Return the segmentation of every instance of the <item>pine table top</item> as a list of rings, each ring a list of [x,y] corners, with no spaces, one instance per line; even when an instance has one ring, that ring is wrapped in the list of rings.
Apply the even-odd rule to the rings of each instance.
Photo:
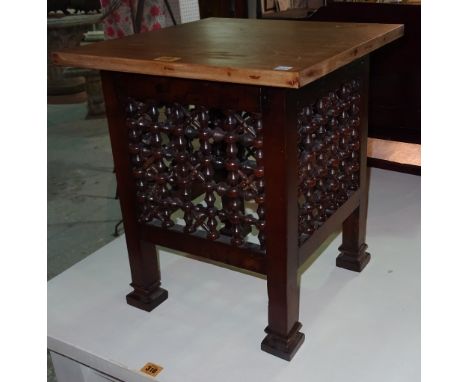
[[[70,66],[173,77],[291,88],[299,88],[403,36],[405,26],[397,24],[310,22],[281,20],[231,19],[212,18],[199,21],[166,28],[158,31],[143,33],[114,40],[105,41],[52,53],[55,64]]]

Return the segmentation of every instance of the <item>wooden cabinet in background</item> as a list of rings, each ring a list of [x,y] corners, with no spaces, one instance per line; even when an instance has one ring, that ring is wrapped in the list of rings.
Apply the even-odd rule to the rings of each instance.
[[[214,0],[199,0],[200,18],[202,19],[212,17],[248,18],[248,0],[226,0],[222,1]]]
[[[377,3],[357,3],[329,2],[328,6],[320,8],[309,20],[316,21],[358,22],[375,23],[404,24],[405,29],[404,37],[370,54],[370,74],[369,137],[415,143],[421,143],[421,8],[419,4]]]

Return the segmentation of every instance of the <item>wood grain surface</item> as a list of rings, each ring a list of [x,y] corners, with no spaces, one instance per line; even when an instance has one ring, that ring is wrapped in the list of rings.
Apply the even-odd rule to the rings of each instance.
[[[231,19],[210,18],[199,21],[171,27],[158,31],[145,33],[69,49],[53,53],[53,59],[56,64],[105,70],[236,83],[294,88],[299,88],[357,59],[402,36],[404,29],[404,25],[394,24],[338,23],[330,22],[305,22],[277,20]]]

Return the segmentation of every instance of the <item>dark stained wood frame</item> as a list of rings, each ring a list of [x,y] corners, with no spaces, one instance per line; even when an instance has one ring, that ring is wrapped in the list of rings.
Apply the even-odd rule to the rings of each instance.
[[[263,350],[290,361],[304,340],[304,334],[300,332],[299,311],[300,277],[297,270],[327,237],[343,226],[343,241],[337,261],[337,266],[360,272],[369,261],[365,240],[368,189],[366,160],[368,84],[369,62],[366,56],[298,90],[291,89],[161,77],[103,71],[102,78],[111,140],[131,271],[133,291],[126,297],[129,304],[149,312],[169,297],[167,291],[162,288],[158,255],[154,244],[163,246],[266,275],[269,300],[267,334],[261,345]],[[164,229],[157,224],[139,224],[136,201],[136,186],[132,174],[125,117],[124,102],[127,97],[150,98],[155,99],[156,95],[159,100],[262,113],[264,130],[266,233],[266,251],[262,252],[256,247],[234,247],[227,241],[211,241],[193,234],[186,234],[182,231]],[[297,114],[299,108],[325,94],[349,79],[358,79],[362,85],[362,106],[360,110],[360,187],[300,248],[298,244],[298,145]]]

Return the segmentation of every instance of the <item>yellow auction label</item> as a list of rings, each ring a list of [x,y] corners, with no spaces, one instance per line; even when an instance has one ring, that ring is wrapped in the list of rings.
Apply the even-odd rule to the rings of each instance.
[[[157,376],[163,369],[164,368],[160,366],[150,362],[148,362],[142,367],[140,371],[144,373],[153,377]]]

